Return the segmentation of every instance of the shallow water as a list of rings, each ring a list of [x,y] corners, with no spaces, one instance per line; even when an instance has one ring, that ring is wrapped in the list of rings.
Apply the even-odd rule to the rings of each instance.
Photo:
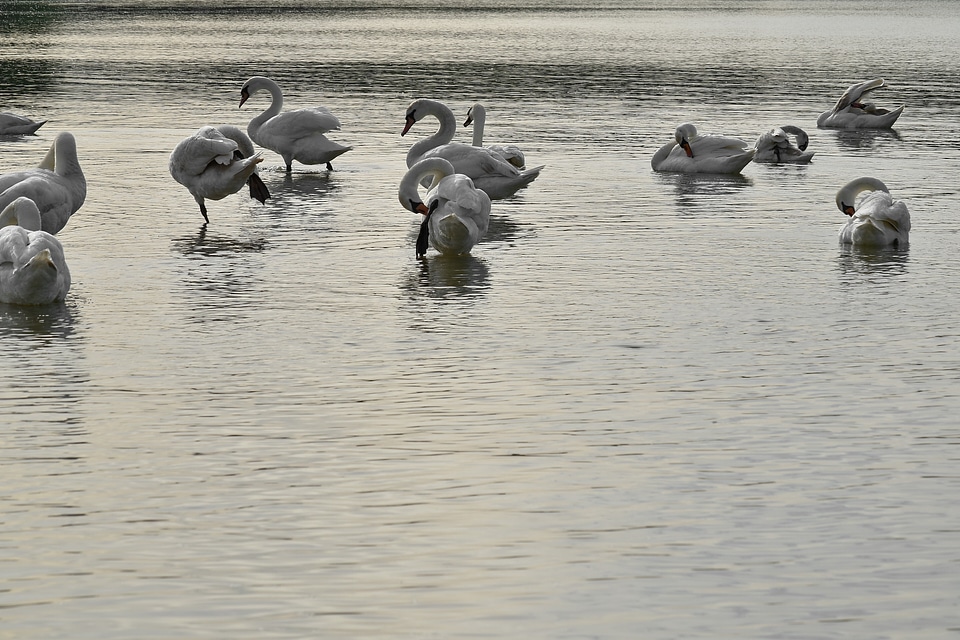
[[[956,207],[960,151],[950,137],[960,114],[957,87],[960,8],[951,2],[871,3],[612,2],[587,10],[570,3],[337,2],[256,4],[202,1],[15,5],[0,31],[0,108],[50,120],[37,136],[0,140],[0,172],[34,166],[59,130],[74,132],[88,183],[88,201],[60,234],[75,283],[65,304],[35,309],[0,306],[0,360],[8,373],[0,398],[4,422],[1,467],[0,638],[607,637],[945,638],[960,634],[957,513],[960,373]],[[544,174],[514,199],[495,202],[490,233],[468,258],[414,260],[417,219],[401,208],[395,195],[409,144],[434,130],[426,120],[400,138],[406,105],[420,95],[443,100],[461,117],[476,99],[488,105],[487,140],[517,143]],[[287,108],[324,103],[344,124],[331,138],[354,147],[329,171],[297,164],[289,177],[269,150],[261,174],[273,196],[262,206],[241,194],[210,204],[206,228],[190,195],[167,174],[167,156],[178,141],[203,124],[244,123],[267,105],[262,95],[237,109],[242,81],[267,74],[284,86]],[[655,175],[648,159],[682,121],[751,141],[770,125],[794,124],[808,131],[816,158],[808,167],[748,165],[741,178]],[[881,177],[912,212],[911,245],[900,251],[864,252],[839,248],[835,190],[857,174]],[[908,105],[893,133],[817,130],[815,120],[850,84],[879,75],[891,85],[875,95],[880,105]]]

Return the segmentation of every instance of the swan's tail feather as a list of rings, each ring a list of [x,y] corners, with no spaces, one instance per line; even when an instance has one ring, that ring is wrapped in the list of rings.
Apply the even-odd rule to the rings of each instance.
[[[250,197],[255,199],[263,205],[267,199],[271,197],[266,185],[256,173],[250,175],[247,182],[249,186]]]
[[[522,184],[526,185],[534,181],[539,175],[541,171],[546,165],[543,165],[522,171],[521,172]]]

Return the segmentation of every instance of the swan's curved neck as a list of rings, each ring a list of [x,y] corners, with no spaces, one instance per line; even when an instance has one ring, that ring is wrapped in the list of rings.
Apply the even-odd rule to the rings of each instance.
[[[283,103],[283,96],[282,91],[277,83],[272,82],[263,82],[257,85],[255,92],[261,90],[267,90],[271,96],[271,103],[269,107],[250,121],[250,126],[258,129],[263,123],[277,115],[282,111]]]
[[[456,119],[452,111],[441,103],[430,100],[422,100],[418,109],[423,109],[424,115],[433,115],[438,119],[440,126],[437,132],[425,139],[418,142],[411,146],[406,158],[407,166],[411,167],[417,159],[429,150],[448,143],[453,139],[456,128]],[[418,120],[422,118],[418,116]]]
[[[29,231],[37,231],[41,230],[41,218],[40,213],[35,203],[28,198],[21,196],[12,202],[0,212],[0,227],[8,226],[12,225],[21,227]]]
[[[409,169],[402,179],[398,191],[398,197],[401,204],[408,210],[414,212],[424,213],[418,205],[422,206],[422,200],[419,194],[419,185],[426,177],[434,177],[430,184],[435,185],[446,176],[454,173],[453,165],[443,158],[428,158],[415,163],[413,167]]]
[[[890,192],[884,183],[878,179],[870,177],[862,177],[854,180],[845,185],[837,194],[836,199],[837,206],[842,212],[848,215],[852,215],[856,210],[856,200],[858,195],[864,191],[882,191],[888,193]]]
[[[471,109],[472,124],[474,128],[473,133],[472,145],[478,147],[483,147],[483,140],[485,120],[485,109],[482,104],[476,103]]]

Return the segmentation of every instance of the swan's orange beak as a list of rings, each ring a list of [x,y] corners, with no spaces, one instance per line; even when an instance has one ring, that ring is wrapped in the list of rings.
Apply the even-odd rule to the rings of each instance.
[[[683,139],[680,144],[686,153],[687,157],[693,157],[692,149],[689,143],[686,139]]]
[[[404,136],[416,122],[412,114],[407,114],[405,121],[405,125],[401,133],[401,136]]]
[[[244,87],[241,91],[241,99],[238,108],[243,106],[244,103],[249,99],[250,95],[247,89]]]
[[[844,205],[841,209],[843,213],[849,216],[852,216],[855,212],[855,208],[851,205]]]
[[[424,215],[429,215],[429,208],[421,202],[415,206],[415,211]]]

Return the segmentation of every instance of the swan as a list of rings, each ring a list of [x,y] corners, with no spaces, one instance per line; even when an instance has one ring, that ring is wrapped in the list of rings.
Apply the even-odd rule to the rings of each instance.
[[[283,102],[283,94],[278,84],[270,78],[254,75],[242,85],[240,107],[259,91],[268,91],[272,98],[269,108],[249,122],[247,130],[250,138],[259,145],[282,155],[287,172],[291,172],[293,159],[304,164],[326,164],[327,170],[332,170],[331,161],[353,147],[339,145],[325,137],[325,133],[342,128],[340,122],[326,107],[304,108],[281,113]]]
[[[488,230],[491,205],[490,197],[483,191],[475,187],[473,180],[465,175],[456,173],[453,164],[441,157],[429,157],[415,162],[402,179],[398,191],[399,201],[407,210],[424,215],[416,245],[416,256],[421,257],[426,253],[428,242],[441,254],[467,254]],[[418,187],[423,178],[432,178],[431,187],[424,200],[420,199]]]
[[[855,128],[884,129],[891,128],[904,109],[903,105],[891,110],[878,107],[872,103],[866,103],[862,101],[870,92],[887,86],[883,79],[878,78],[850,86],[831,110],[824,112],[818,117],[817,126],[823,128]]]
[[[656,152],[651,161],[653,170],[659,172],[706,173],[721,174],[738,174],[754,158],[755,149],[749,149],[747,143],[737,138],[710,135],[704,136],[698,135],[696,127],[691,123],[684,123],[675,128],[675,142],[667,143]]]
[[[521,171],[498,155],[484,148],[452,142],[456,126],[455,116],[447,106],[437,101],[426,99],[418,99],[411,103],[407,109],[404,127],[400,136],[405,135],[416,122],[431,114],[439,120],[440,128],[435,134],[412,145],[405,160],[409,169],[418,159],[429,157],[443,157],[454,166],[456,172],[470,177],[477,188],[483,191],[492,199],[503,199],[511,196],[537,178],[543,166]]]
[[[468,109],[466,119],[463,124],[464,127],[474,125],[472,145],[476,147],[483,147],[483,139],[486,111],[484,106],[480,103],[476,103]],[[517,145],[488,145],[485,148],[498,154],[511,164],[522,170],[525,166],[525,158],[523,153]]]
[[[836,196],[837,207],[850,218],[839,231],[840,243],[866,247],[902,247],[909,242],[910,216],[906,206],[903,202],[893,200],[885,184],[876,178],[862,177],[851,181],[839,190]],[[859,205],[856,204],[857,195],[865,191],[870,192],[861,199]]]
[[[245,183],[249,184],[251,197],[263,203],[270,195],[265,185],[256,173],[257,166],[263,159],[259,153],[253,153],[253,145],[242,131],[232,125],[222,125],[218,127],[203,126],[195,133],[179,142],[170,155],[169,170],[173,178],[188,189],[198,203],[205,222],[209,222],[204,199],[219,200],[240,190]]]
[[[785,125],[781,127],[776,127],[760,135],[755,144],[755,151],[754,161],[765,163],[791,163],[804,164],[810,162],[815,152],[805,152],[810,139],[804,130],[791,125]],[[794,135],[796,139],[795,146],[790,139],[789,135]]]
[[[7,112],[0,112],[0,135],[28,135],[33,134],[47,122],[45,121],[36,122],[26,117]]]
[[[70,132],[61,132],[55,139],[41,163],[36,168],[0,175],[0,210],[19,197],[24,196],[32,199],[40,211],[43,231],[55,235],[64,227],[69,219],[83,204],[86,196],[86,182],[77,155],[76,140]]]
[[[0,302],[11,304],[31,305],[46,304],[63,300],[70,288],[71,280],[61,244],[53,235],[41,230],[42,218],[36,203],[24,196],[20,196],[7,205],[0,213]]]

